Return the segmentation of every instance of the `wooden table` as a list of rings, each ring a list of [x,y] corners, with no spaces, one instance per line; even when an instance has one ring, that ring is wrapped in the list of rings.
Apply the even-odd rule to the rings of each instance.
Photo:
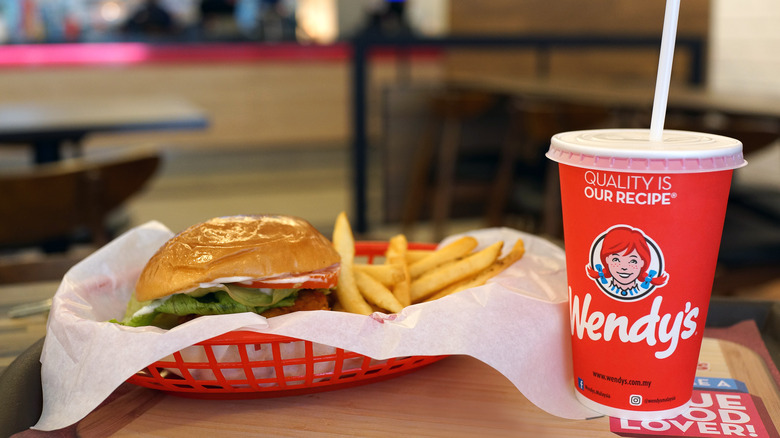
[[[0,286],[0,374],[13,362],[16,357],[45,335],[48,313],[42,312],[19,318],[10,318],[7,313],[17,306],[30,303],[36,303],[51,298],[58,288],[59,282],[39,282]]]
[[[644,111],[652,109],[654,93],[654,83],[610,83],[537,78],[513,78],[505,76],[496,76],[461,74],[453,74],[447,77],[447,84],[453,87],[508,95],[520,98],[554,102],[590,104],[633,111]],[[702,86],[694,85],[673,85],[669,92],[667,108],[671,111],[677,110],[703,113],[714,112],[729,116],[753,117],[772,120],[780,125],[780,101],[776,97],[714,91]]]
[[[86,136],[94,133],[144,131],[204,129],[208,124],[207,116],[202,110],[181,99],[155,96],[112,99],[57,99],[42,101],[4,102],[0,107],[0,144],[27,144],[33,148],[36,164],[60,160],[63,146],[70,143],[79,146]]]
[[[505,76],[462,74],[449,74],[445,82],[451,89],[476,91],[511,97],[521,105],[551,107],[550,112],[554,114],[569,105],[582,105],[592,108],[606,109],[613,117],[606,128],[649,128],[654,96],[654,83],[607,82],[540,78],[517,78]],[[736,138],[743,142],[743,153],[750,153],[774,143],[780,136],[780,99],[770,96],[749,95],[714,91],[701,86],[676,84],[669,90],[665,129],[680,129],[709,132]],[[556,236],[562,231],[557,167],[551,167],[552,171],[544,183],[546,187],[542,221],[545,233]],[[531,138],[529,144],[538,145],[549,144],[549,136],[555,133]],[[710,127],[707,122],[710,118],[725,123],[721,126]],[[500,177],[506,180],[510,175],[503,173]],[[525,152],[533,157],[538,151]]]
[[[25,437],[49,436],[114,437],[135,436],[163,437],[200,436],[360,436],[490,436],[609,437],[619,424],[606,417],[583,420],[565,420],[545,413],[526,400],[505,378],[483,363],[468,357],[451,357],[410,374],[386,381],[353,388],[309,395],[268,399],[211,401],[170,396],[153,390],[127,385],[120,387],[107,402],[76,425],[53,433],[26,431]],[[734,379],[744,382],[751,395],[759,398],[774,422],[763,419],[762,426],[777,428],[776,420],[780,414],[780,399],[776,384],[768,376],[764,362],[749,349],[732,342],[707,337],[704,341],[698,380]],[[621,427],[640,428],[639,422],[627,422]]]
[[[654,83],[618,83],[614,82],[555,79],[547,77],[522,77],[492,76],[483,74],[449,73],[443,81],[444,85],[450,88],[498,94],[534,102],[568,104],[585,104],[608,108],[624,120],[636,121],[638,115],[646,119],[645,127],[649,128],[654,95]],[[714,91],[706,88],[698,81],[689,81],[682,85],[673,85],[668,95],[667,111],[699,116],[714,114],[727,117],[736,117],[762,123],[780,133],[780,101],[776,97]],[[365,90],[358,92],[364,85],[355,85],[354,107],[353,138],[355,185],[354,189],[355,204],[356,230],[363,232],[367,229],[365,192],[367,141],[365,114]],[[361,69],[353,76],[364,79],[365,73]]]
[[[616,436],[611,430],[619,425],[605,416],[589,420],[566,420],[547,414],[528,401],[506,378],[487,365],[471,357],[453,356],[405,375],[379,382],[351,388],[313,394],[269,399],[231,400],[202,400],[179,397],[127,384],[116,390],[109,400],[77,424],[53,434],[33,431],[24,432],[25,437],[45,436],[120,437],[140,436],[159,437],[202,436],[354,436],[368,437],[395,436],[493,436],[600,437]],[[734,333],[732,329],[710,330],[703,344],[698,375],[702,379],[734,379],[744,382],[750,394],[759,398],[774,421],[774,427],[780,427],[780,392],[778,382],[766,360],[750,348],[727,338],[723,334]],[[53,294],[57,283],[41,283],[22,287],[6,286],[0,288],[0,342],[6,359],[14,353],[5,349],[7,344],[17,351],[34,342],[44,333],[45,314],[10,320],[4,316],[9,307],[17,303],[46,298]],[[730,306],[719,306],[709,313],[723,313]],[[639,423],[626,423],[627,428],[640,427]]]
[[[605,416],[587,420],[567,420],[547,414],[528,401],[506,378],[488,366],[470,357],[456,356],[447,358],[407,375],[358,387],[314,394],[270,399],[228,400],[201,400],[168,395],[154,390],[126,385],[119,388],[106,403],[66,431],[80,437],[100,437],[263,436],[358,436],[363,437],[416,436],[469,437],[477,436],[610,437],[618,427],[631,430],[642,426],[640,422],[621,423]],[[761,358],[746,347],[729,341],[705,337],[700,362],[699,380],[719,382],[723,379],[735,379],[744,383],[752,396],[758,397],[773,419],[780,419],[780,393]],[[751,420],[750,424],[759,423],[766,427],[774,422],[758,417]],[[27,436],[47,436],[47,433],[31,433]],[[647,427],[660,427],[661,423],[652,423]]]

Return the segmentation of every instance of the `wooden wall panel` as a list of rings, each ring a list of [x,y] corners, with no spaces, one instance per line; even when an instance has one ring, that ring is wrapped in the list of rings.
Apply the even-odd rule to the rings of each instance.
[[[562,34],[598,33],[622,33],[652,35],[659,35],[662,28],[665,5],[665,0],[460,0],[450,1],[450,22],[453,32],[507,33],[522,32]],[[706,34],[709,24],[709,0],[687,0],[681,3],[678,27],[680,34]]]
[[[584,50],[554,49],[549,58],[549,74],[554,77],[576,78],[581,77],[608,80],[654,80],[656,74],[665,6],[664,0],[459,0],[451,2],[450,16],[452,33],[497,35],[516,34],[658,37],[659,47],[643,49],[602,49]],[[528,50],[473,51],[457,50],[448,55],[447,66],[450,71],[484,72],[489,74],[530,75],[536,74],[540,58],[528,55]],[[677,35],[700,37],[706,41],[709,30],[709,0],[687,0],[681,4]],[[674,81],[684,80],[688,73],[688,54],[680,48],[675,54]]]
[[[0,70],[0,101],[5,103],[53,99],[70,99],[102,97],[122,98],[142,95],[161,95],[183,98],[205,110],[210,116],[211,124],[206,131],[100,134],[86,139],[87,148],[150,142],[172,147],[194,148],[205,147],[263,147],[268,148],[327,145],[347,146],[349,142],[351,109],[350,68],[348,60],[315,61],[240,63],[202,63],[86,67],[19,68]],[[380,128],[380,90],[397,78],[396,64],[391,58],[372,62],[369,125],[374,136]],[[437,58],[414,60],[411,73],[416,78],[439,76],[440,66]]]

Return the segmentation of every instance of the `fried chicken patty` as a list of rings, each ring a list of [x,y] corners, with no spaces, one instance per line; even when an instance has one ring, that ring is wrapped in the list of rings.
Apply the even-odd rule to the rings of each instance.
[[[273,308],[261,313],[261,315],[268,318],[298,311],[307,310],[330,310],[330,307],[327,295],[319,290],[305,289],[298,292],[298,296],[294,304],[291,306],[277,308]]]

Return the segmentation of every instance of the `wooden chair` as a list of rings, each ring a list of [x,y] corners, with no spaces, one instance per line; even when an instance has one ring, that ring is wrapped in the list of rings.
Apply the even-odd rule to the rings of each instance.
[[[44,248],[42,260],[20,262],[12,257],[5,257],[6,261],[0,261],[0,283],[7,283],[31,280],[52,280],[60,278],[83,254],[74,257],[66,250],[75,242],[87,244],[94,249],[107,243],[112,236],[107,226],[107,218],[127,201],[130,197],[139,192],[155,173],[160,163],[160,157],[157,152],[145,151],[134,151],[115,158],[100,161],[84,158],[79,158],[17,170],[0,174],[0,248],[7,252],[30,248]]]
[[[484,114],[496,103],[497,97],[491,94],[457,90],[443,90],[428,101],[431,118],[412,164],[402,218],[402,228],[406,234],[411,234],[414,226],[419,219],[429,198],[429,207],[433,230],[433,238],[438,241],[446,235],[445,229],[450,216],[453,201],[458,195],[473,198],[475,189],[460,181],[456,181],[456,168],[459,157],[464,124]],[[476,188],[476,196],[483,196],[484,186]],[[429,175],[433,169],[434,181],[429,181]]]
[[[713,286],[713,295],[749,295],[765,286],[780,279],[780,196],[780,190],[774,187],[742,182],[736,178],[731,187],[721,243],[715,282]],[[743,143],[743,150],[747,155],[777,142],[780,137],[780,129],[776,126],[751,125],[738,120],[714,132],[738,139]],[[743,171],[750,172],[750,163]]]
[[[496,172],[486,208],[486,221],[489,226],[506,225],[506,215],[511,212],[525,217],[526,229],[557,238],[562,237],[562,227],[557,166],[543,156],[549,147],[551,137],[559,132],[600,127],[609,119],[610,114],[607,108],[600,106],[553,102],[540,102],[515,99],[509,105],[510,121],[506,139],[501,151],[499,167]],[[517,192],[518,196],[513,196],[513,192]]]
[[[558,132],[600,126],[611,115],[606,108],[599,106],[530,101],[519,99],[510,100],[508,108],[508,128],[503,140],[494,146],[497,165],[481,178],[464,179],[455,175],[458,162],[467,162],[471,159],[461,149],[462,131],[466,123],[483,116],[493,108],[502,108],[503,101],[497,95],[461,90],[446,90],[430,99],[430,111],[434,122],[423,137],[412,167],[402,222],[404,233],[410,234],[413,226],[420,217],[428,197],[434,240],[439,240],[446,235],[446,226],[452,215],[452,208],[455,200],[474,200],[481,205],[486,224],[490,226],[506,225],[506,214],[513,209],[535,221],[534,231],[560,236],[559,202],[553,193],[557,191],[557,175],[548,177],[550,164],[543,154],[548,149],[551,136]],[[521,205],[513,201],[513,191],[518,191],[524,199]],[[434,169],[434,181],[429,181],[430,169]],[[438,128],[438,136],[432,133]]]

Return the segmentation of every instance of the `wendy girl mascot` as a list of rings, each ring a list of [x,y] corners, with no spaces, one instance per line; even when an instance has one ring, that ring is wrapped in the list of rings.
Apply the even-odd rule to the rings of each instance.
[[[622,299],[639,299],[648,294],[654,286],[663,286],[668,279],[668,274],[663,272],[663,261],[660,249],[647,237],[640,230],[624,225],[620,225],[611,228],[596,240],[591,250],[591,262],[586,268],[588,276],[598,282],[600,287],[609,295]]]

